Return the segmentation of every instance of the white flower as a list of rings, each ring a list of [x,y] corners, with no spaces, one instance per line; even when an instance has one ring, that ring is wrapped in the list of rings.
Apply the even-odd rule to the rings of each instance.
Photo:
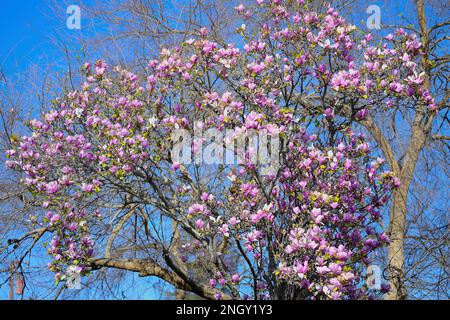
[[[84,110],[80,108],[76,108],[75,110],[75,114],[79,119],[82,115],[83,111]]]
[[[231,66],[230,61],[229,59],[221,58],[219,61],[220,63],[224,65],[225,68],[229,69]]]
[[[219,223],[219,222],[222,218],[222,216],[219,216],[216,218],[212,216],[209,217],[211,221],[215,223]]]
[[[66,271],[67,275],[69,275],[80,274],[82,270],[81,267],[72,265],[67,268],[67,273]]]
[[[326,39],[324,42],[320,42],[318,43],[322,48],[326,48],[330,47],[331,43],[330,39]]]
[[[154,115],[153,117],[152,117],[148,120],[149,124],[153,127],[155,127],[158,120]]]
[[[323,292],[327,295],[329,295],[331,291],[330,290],[328,287],[329,286],[324,286],[322,289]]]

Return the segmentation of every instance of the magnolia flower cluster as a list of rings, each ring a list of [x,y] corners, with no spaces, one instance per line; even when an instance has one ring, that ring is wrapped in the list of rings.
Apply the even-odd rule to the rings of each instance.
[[[341,141],[336,147],[324,148],[314,146],[316,136],[306,134],[305,129],[299,128],[288,145],[289,155],[283,168],[278,176],[267,176],[263,182],[253,179],[254,170],[251,166],[228,174],[235,192],[228,196],[227,203],[218,205],[213,196],[207,193],[202,194],[201,202],[193,203],[187,211],[188,218],[202,234],[212,235],[217,234],[227,239],[238,239],[243,245],[243,249],[249,254],[256,270],[259,264],[269,268],[266,256],[270,246],[277,263],[274,273],[278,281],[283,281],[299,288],[302,298],[324,299],[363,298],[370,294],[368,288],[360,285],[364,270],[361,266],[370,265],[372,254],[379,248],[388,243],[389,239],[380,227],[381,217],[380,210],[387,203],[391,189],[399,186],[400,181],[389,171],[378,172],[384,161],[378,158],[365,165],[370,149],[362,136],[349,132],[346,141]],[[221,272],[211,274],[210,286],[220,288],[227,286],[240,287],[250,281],[238,273],[225,274]],[[263,299],[267,291],[268,283],[261,278],[258,284],[258,291]],[[191,253],[202,251],[201,244],[185,247]],[[227,211],[223,208],[230,204],[234,210]]]
[[[48,210],[43,218],[43,222],[56,229],[56,233],[53,237],[49,244],[48,252],[54,259],[48,266],[51,271],[55,272],[55,278],[57,281],[65,279],[68,275],[68,270],[73,270],[73,272],[80,274],[85,274],[89,273],[89,263],[88,259],[93,256],[94,243],[90,237],[86,219],[86,212],[82,210],[70,210],[70,206],[66,206],[66,211],[62,210],[57,213]]]

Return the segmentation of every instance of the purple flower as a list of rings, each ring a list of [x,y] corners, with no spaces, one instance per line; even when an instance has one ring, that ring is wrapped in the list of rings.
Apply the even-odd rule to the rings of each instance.
[[[331,108],[327,108],[325,111],[324,116],[329,120],[333,119],[335,117],[334,110]]]
[[[58,214],[54,214],[56,215],[52,215],[50,219],[50,224],[53,225],[54,225],[60,221],[61,216]]]
[[[55,181],[48,183],[46,186],[46,190],[48,194],[54,194],[58,192],[60,188],[60,187],[57,181]]]
[[[195,203],[197,204],[195,204],[191,205],[188,210],[188,212],[190,215],[198,213],[205,213],[206,209],[206,207],[204,205]]]
[[[241,279],[240,275],[238,274],[233,274],[231,278],[231,281],[235,283],[238,283]]]
[[[85,192],[89,193],[93,191],[94,186],[91,184],[82,183],[81,189],[84,193]]]
[[[320,266],[316,268],[317,273],[321,275],[325,274],[331,271],[330,270],[327,266]]]
[[[403,85],[397,82],[392,82],[389,84],[389,88],[392,92],[399,93],[403,90]]]
[[[198,229],[203,230],[204,225],[204,221],[200,219],[198,219],[195,223]]]
[[[387,294],[385,293],[389,293],[391,289],[391,288],[390,284],[384,283],[382,283],[381,286],[381,292]]]
[[[95,65],[95,69],[96,75],[100,76],[104,74],[106,70],[107,66],[104,60],[98,60]]]
[[[181,166],[179,162],[174,162],[172,165],[172,169],[175,171],[177,171],[180,167]]]
[[[355,116],[357,120],[364,120],[367,116],[368,112],[367,109],[361,109],[363,110],[359,110],[356,114],[356,116]]]

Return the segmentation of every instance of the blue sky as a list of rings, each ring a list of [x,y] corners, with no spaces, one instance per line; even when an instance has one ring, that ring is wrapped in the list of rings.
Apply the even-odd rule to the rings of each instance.
[[[28,0],[24,1],[10,0],[2,0],[0,14],[0,69],[9,79],[13,79],[32,67],[41,67],[47,70],[50,65],[53,72],[67,69],[67,61],[63,46],[70,48],[71,58],[75,58],[82,51],[82,40],[87,39],[89,33],[93,31],[93,21],[88,19],[81,10],[81,29],[69,30],[66,25],[66,20],[71,15],[66,13],[67,8],[66,1],[56,0]],[[68,3],[81,6],[92,4],[91,0],[68,1]]]
[[[2,8],[0,16],[0,55],[1,68],[8,77],[14,76],[14,74],[25,71],[30,65],[36,62],[38,58],[45,55],[54,50],[49,38],[55,31],[65,26],[65,21],[60,21],[60,25],[53,17],[49,16],[49,9],[45,1],[39,0],[19,1],[7,0],[2,2]]]
[[[12,77],[19,73],[23,72],[34,65],[50,61],[63,69],[65,56],[61,48],[56,45],[55,41],[79,50],[81,46],[80,38],[86,38],[92,30],[98,27],[81,12],[81,20],[82,26],[81,30],[69,30],[66,26],[66,19],[68,15],[65,11],[67,7],[62,0],[56,1],[58,8],[54,8],[51,0],[28,0],[24,1],[10,0],[2,0],[0,15],[0,68],[7,77]],[[374,2],[370,4],[378,4],[382,11],[382,21],[391,20],[393,16],[397,16],[395,20],[400,20],[397,14],[384,15],[387,8],[381,3]],[[397,4],[389,9],[390,13],[405,12],[404,5]],[[89,0],[68,1],[73,5],[92,4]],[[367,18],[368,15],[362,12],[362,18]]]

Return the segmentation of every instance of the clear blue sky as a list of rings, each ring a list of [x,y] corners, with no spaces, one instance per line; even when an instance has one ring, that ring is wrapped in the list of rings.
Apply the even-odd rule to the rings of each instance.
[[[60,68],[65,68],[65,55],[63,51],[56,43],[66,45],[81,51],[81,44],[79,39],[86,36],[88,28],[83,28],[83,22],[87,23],[83,18],[83,12],[81,12],[81,18],[82,26],[81,30],[69,30],[66,26],[66,20],[69,15],[66,12],[67,6],[63,4],[65,1],[56,1],[59,8],[55,9],[51,1],[47,0],[2,0],[0,10],[0,69],[9,78],[13,77],[19,73],[22,73],[34,65],[40,65],[45,66],[46,62],[50,62]],[[88,4],[92,1],[87,0],[78,1],[69,2],[76,5]]]
[[[7,76],[11,76],[16,73],[24,71],[32,63],[36,62],[36,58],[40,57],[53,49],[49,41],[49,36],[57,29],[64,25],[66,21],[61,21],[60,27],[44,12],[48,12],[48,8],[45,1],[39,0],[18,1],[10,0],[3,0],[0,13],[0,58],[1,68]]]

